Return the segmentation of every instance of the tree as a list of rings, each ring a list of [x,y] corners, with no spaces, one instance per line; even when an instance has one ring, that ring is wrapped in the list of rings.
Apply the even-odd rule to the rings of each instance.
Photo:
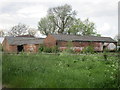
[[[33,28],[29,28],[28,33],[30,35],[34,36],[37,32],[37,30]]]
[[[38,23],[38,28],[42,34],[47,35],[52,33],[53,35],[53,33],[58,34],[58,33],[65,34],[83,35],[88,35],[101,36],[99,33],[98,35],[95,28],[95,24],[94,23],[89,21],[89,19],[87,19],[83,21],[81,21],[79,17],[78,20],[76,17],[75,19],[76,13],[76,12],[71,9],[73,8],[69,5],[65,4],[65,5],[52,8],[49,8],[48,12],[46,17],[40,19],[40,21]]]
[[[76,13],[75,11],[72,11],[72,7],[69,5],[65,4],[65,5],[52,8],[49,9],[48,12],[49,17],[52,22],[53,23],[55,23],[53,24],[57,27],[56,31],[57,29],[57,33],[65,33],[67,29],[71,26],[75,17]]]
[[[67,33],[70,34],[77,35],[81,35],[83,24],[83,22],[79,19],[75,19],[73,25],[70,25],[72,26],[68,29]]]
[[[69,28],[68,33],[69,34],[82,35],[90,35],[97,36],[101,36],[100,34],[96,34],[98,33],[94,31],[97,30],[95,28],[95,24],[94,23],[89,21],[89,19],[87,19],[83,21],[82,22],[79,18],[77,19],[76,19],[72,26]]]
[[[14,36],[24,35],[28,34],[28,30],[29,30],[28,26],[27,26],[24,24],[19,23],[19,24],[13,27],[12,28],[9,32],[9,35]]]
[[[95,29],[95,24],[94,23],[89,21],[89,19],[85,19],[87,20],[83,21],[83,26],[82,35],[95,35],[96,34]]]
[[[41,18],[41,19],[38,23],[38,31],[39,29],[41,33],[45,35],[47,35],[51,33],[55,33],[56,28],[57,29],[55,25],[51,20],[49,16],[45,16],[47,17]]]

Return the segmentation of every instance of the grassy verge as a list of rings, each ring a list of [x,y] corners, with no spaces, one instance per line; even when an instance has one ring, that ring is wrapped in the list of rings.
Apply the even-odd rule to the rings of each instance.
[[[4,54],[3,57],[3,74],[3,84],[9,87],[16,88],[105,88],[109,87],[110,88],[114,88],[118,86],[118,74],[117,76],[118,68],[118,57],[112,56],[110,58],[109,56],[107,61],[104,60],[104,57],[97,55],[91,56],[93,55],[55,55],[27,54],[17,54],[19,55],[11,54]]]

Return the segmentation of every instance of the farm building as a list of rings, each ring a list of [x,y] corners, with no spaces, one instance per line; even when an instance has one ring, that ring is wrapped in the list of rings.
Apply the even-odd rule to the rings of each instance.
[[[50,34],[52,35],[48,35],[44,40],[44,42],[45,46],[50,47],[58,46],[60,50],[66,49],[69,41],[71,41],[72,45],[72,47],[70,47],[76,51],[81,51],[86,47],[90,46],[91,45],[93,46],[95,51],[102,51],[106,48],[110,50],[115,50],[116,48],[117,42],[111,38],[110,37],[106,37],[90,36],[84,36],[72,35],[56,34]]]
[[[25,35],[21,36],[15,36],[17,37],[10,36],[6,36],[2,44],[3,47],[3,51],[9,53],[15,52],[16,53],[23,52],[21,51],[28,52],[38,52],[39,47],[42,43],[43,45],[43,38],[36,38],[33,36],[28,35]]]

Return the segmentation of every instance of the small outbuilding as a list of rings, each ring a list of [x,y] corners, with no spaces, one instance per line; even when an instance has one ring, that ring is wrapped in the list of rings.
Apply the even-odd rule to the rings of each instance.
[[[93,46],[95,51],[102,51],[106,48],[110,50],[116,50],[117,42],[110,37],[106,37],[90,36],[83,36],[73,35],[57,34],[49,34],[44,40],[44,44],[45,46],[50,47],[58,46],[60,50],[66,49],[69,41],[72,42],[72,46],[71,48],[77,51],[81,51],[86,47],[90,46],[91,45]]]
[[[24,52],[35,52],[33,53],[38,52],[40,45],[44,44],[43,43],[43,39],[45,38],[36,38],[33,36],[28,35],[24,35],[22,36],[15,36],[17,37],[11,36],[6,36],[4,40],[3,41],[2,45],[3,47],[3,51],[7,53],[18,53],[23,51]]]

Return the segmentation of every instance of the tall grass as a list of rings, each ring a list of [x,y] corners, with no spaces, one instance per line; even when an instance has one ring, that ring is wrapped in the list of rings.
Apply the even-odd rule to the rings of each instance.
[[[118,64],[117,62],[118,58],[116,57],[108,57],[108,61],[106,61],[105,62],[104,57],[99,56],[81,55],[55,55],[27,54],[22,54],[14,55],[16,54],[11,55],[5,54],[3,56],[3,74],[2,72],[3,78],[3,85],[14,88],[105,88],[109,87],[110,88],[114,88],[118,86],[117,78],[118,80],[117,73]]]

